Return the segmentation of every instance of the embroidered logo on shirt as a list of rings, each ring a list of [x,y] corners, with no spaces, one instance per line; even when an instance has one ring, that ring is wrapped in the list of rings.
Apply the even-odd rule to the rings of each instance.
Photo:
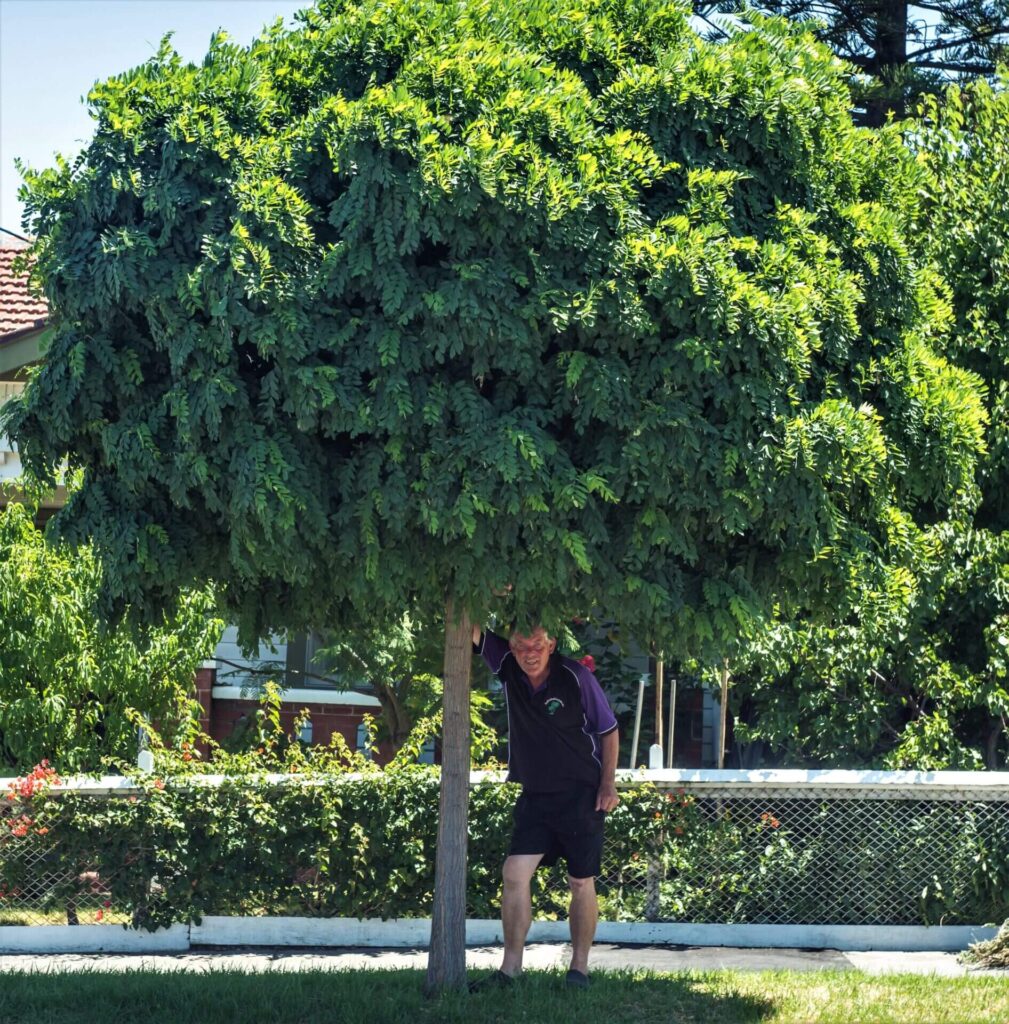
[[[548,715],[552,716],[556,714],[558,710],[564,707],[564,703],[560,699],[555,697],[546,701],[544,706]]]

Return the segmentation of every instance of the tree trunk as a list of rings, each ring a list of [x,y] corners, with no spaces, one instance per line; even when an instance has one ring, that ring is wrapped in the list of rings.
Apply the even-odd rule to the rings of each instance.
[[[469,698],[472,651],[471,624],[466,610],[456,610],[450,597],[446,607],[441,787],[431,940],[424,993],[431,996],[447,989],[465,989],[465,958],[467,810],[470,766],[470,721]]]
[[[388,730],[393,752],[398,752],[408,738],[412,729],[413,723],[400,702],[398,697],[392,686],[380,682],[376,687],[376,694],[382,708]]]
[[[998,746],[1004,727],[1002,722],[998,719],[990,718],[990,728],[986,737],[985,752],[986,767],[990,770],[999,770],[1000,767],[998,757]]]
[[[876,13],[872,60],[867,70],[881,82],[881,94],[869,99],[866,105],[866,123],[871,127],[880,127],[885,123],[887,114],[892,111],[897,119],[905,115],[904,89],[903,80],[907,66],[908,0],[876,0]]]

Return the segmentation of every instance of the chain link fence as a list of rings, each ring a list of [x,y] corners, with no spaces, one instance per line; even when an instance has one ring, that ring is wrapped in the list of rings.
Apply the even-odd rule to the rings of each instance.
[[[983,924],[1009,918],[1009,773],[925,773],[667,770],[623,772],[618,784],[628,797],[649,789],[655,806],[672,808],[646,830],[622,826],[614,811],[603,869],[597,883],[603,920],[797,924],[894,925],[926,923]],[[99,872],[83,861],[70,874],[53,866],[56,837],[17,827],[11,806],[0,801],[0,925],[129,923],[132,915],[117,903],[117,871],[106,863]],[[286,901],[217,906],[210,913],[333,914],[315,896],[324,865],[307,866],[289,881]],[[565,918],[569,896],[564,868],[560,866],[538,872],[534,885],[534,917]],[[75,781],[73,789],[98,801],[137,797],[127,780]],[[496,865],[482,874],[480,906],[497,905],[499,873]],[[433,875],[433,857],[417,869]]]
[[[653,779],[660,787],[677,791],[689,799],[691,813],[681,835],[663,835],[653,850],[629,861],[609,858],[598,884],[604,918],[701,923],[912,925],[928,922],[978,924],[1009,917],[1009,774],[931,773],[915,779],[912,773],[814,772],[696,772],[691,779]],[[555,899],[563,893],[563,881],[554,877],[551,891]]]

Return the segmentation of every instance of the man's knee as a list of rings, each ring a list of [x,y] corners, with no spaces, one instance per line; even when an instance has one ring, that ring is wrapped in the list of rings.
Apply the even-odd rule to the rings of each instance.
[[[537,867],[542,855],[512,855],[505,860],[502,871],[502,877],[505,885],[509,887],[521,887],[528,886]]]
[[[589,895],[595,892],[594,881],[594,876],[576,878],[568,875],[568,883],[572,896],[576,898],[583,895]]]

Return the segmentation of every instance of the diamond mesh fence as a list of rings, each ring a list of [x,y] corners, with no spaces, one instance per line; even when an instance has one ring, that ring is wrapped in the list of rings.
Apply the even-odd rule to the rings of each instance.
[[[121,924],[129,921],[129,915],[114,905],[115,872],[86,870],[73,874],[52,865],[52,845],[46,838],[30,834],[9,838],[3,848],[6,871],[12,877],[0,885],[0,926],[20,925],[83,924]]]
[[[655,786],[660,804],[676,810],[645,830],[611,817],[602,873],[596,882],[603,920],[735,923],[888,925],[935,923],[981,924],[1009,918],[1009,777],[985,773],[935,773],[903,786],[898,774],[782,772],[788,781],[767,780],[776,773],[684,772],[638,772],[619,781],[622,790]],[[118,872],[106,857],[100,872],[84,860],[70,872],[56,867],[57,836],[19,827],[12,808],[0,803],[0,925],[124,923],[132,919],[125,900],[118,899]],[[281,898],[270,898],[259,879],[250,878],[248,892],[260,895],[206,909],[211,913],[340,914],[317,895],[327,866],[321,861],[290,876]],[[534,882],[534,917],[561,918],[567,915],[568,891],[564,866],[539,871]],[[470,900],[484,910],[498,906],[500,881],[496,863],[470,882]],[[422,889],[433,875],[433,855],[416,868]],[[429,912],[423,900],[403,916],[423,916]],[[847,776],[844,784],[825,784],[817,775]],[[96,785],[93,800],[110,800],[108,792]],[[851,783],[855,774],[873,779],[862,785]]]
[[[663,835],[652,849],[607,856],[597,885],[603,919],[713,923],[889,925],[936,923],[980,923],[1009,917],[1009,795],[958,793],[923,800],[921,792],[849,791],[839,798],[837,790],[795,788],[715,795],[699,787],[690,793],[693,819],[680,835]],[[567,899],[566,878],[555,869],[544,894],[552,909],[561,910]]]

